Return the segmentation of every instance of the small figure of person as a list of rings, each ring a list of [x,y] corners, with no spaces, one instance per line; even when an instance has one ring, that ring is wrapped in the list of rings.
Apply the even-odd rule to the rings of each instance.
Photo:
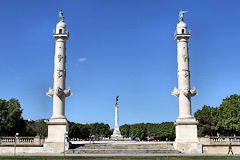
[[[230,142],[229,147],[228,155],[231,151],[232,155],[233,155],[232,146]]]
[[[90,133],[89,137],[90,145],[91,143],[92,135]]]

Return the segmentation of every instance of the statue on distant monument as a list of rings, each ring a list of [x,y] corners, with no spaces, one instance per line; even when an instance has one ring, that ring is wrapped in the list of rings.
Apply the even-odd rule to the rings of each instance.
[[[64,18],[62,10],[60,10],[59,15],[60,21],[63,22],[64,22]]]
[[[188,12],[189,11],[185,11],[181,10],[179,13],[179,21],[182,22],[183,22],[183,20],[184,14]]]
[[[118,100],[119,96],[116,96],[116,104],[118,104]]]

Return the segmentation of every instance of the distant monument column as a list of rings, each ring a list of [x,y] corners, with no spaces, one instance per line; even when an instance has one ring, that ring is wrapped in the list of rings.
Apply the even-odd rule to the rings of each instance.
[[[68,124],[67,120],[65,116],[65,97],[67,97],[71,95],[70,89],[65,89],[66,71],[66,40],[70,39],[69,38],[69,35],[67,30],[62,11],[60,11],[59,16],[60,20],[56,27],[56,32],[52,35],[55,39],[55,47],[54,68],[54,87],[53,89],[49,88],[49,91],[45,94],[47,94],[47,96],[53,97],[53,114],[51,118],[48,123],[48,138],[47,136],[46,142],[51,146],[58,152],[58,148],[61,150],[59,151],[63,150],[63,145],[65,132],[69,131],[68,130]]]
[[[114,131],[112,136],[111,134],[111,139],[114,140],[122,140],[123,138],[123,137],[120,132],[119,127],[118,112],[118,100],[119,96],[116,96],[115,112],[115,126]]]
[[[188,32],[186,23],[183,22],[183,16],[186,11],[180,11],[179,16],[179,21],[181,21],[177,24],[176,33],[174,39],[177,40],[177,47],[178,55],[177,53],[178,73],[178,90],[175,86],[172,95],[179,97],[179,116],[176,121],[175,126],[176,124],[176,134],[175,145],[174,143],[175,148],[183,152],[188,153],[201,153],[202,151],[201,144],[197,143],[199,142],[197,135],[197,126],[198,122],[196,120],[192,115],[191,110],[191,97],[196,95],[197,93],[195,88],[190,89],[190,73],[189,66],[188,43],[188,39],[190,38],[191,34]]]

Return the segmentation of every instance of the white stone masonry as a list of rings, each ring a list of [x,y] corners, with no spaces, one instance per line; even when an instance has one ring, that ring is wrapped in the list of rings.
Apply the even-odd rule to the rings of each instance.
[[[66,40],[70,39],[69,38],[69,35],[67,31],[66,24],[62,21],[60,21],[57,25],[56,27],[56,31],[53,35],[55,39],[55,47],[54,68],[54,87],[53,89],[49,88],[49,90],[47,93],[48,96],[53,97],[53,114],[51,118],[48,123],[48,137],[45,142],[56,142],[63,143],[64,137],[64,133],[68,131],[68,124],[67,120],[65,116],[65,97],[67,97],[71,95],[70,89],[66,89],[65,87],[66,75]]]
[[[123,138],[123,137],[120,132],[119,126],[119,122],[118,117],[119,119],[118,114],[118,103],[116,103],[115,106],[115,126],[113,134],[111,135],[111,139],[114,140],[122,140]]]
[[[176,134],[175,145],[174,143],[175,148],[183,152],[188,153],[200,153],[201,151],[201,144],[197,143],[199,142],[197,135],[197,123],[198,123],[192,115],[191,110],[191,97],[196,95],[197,93],[195,88],[194,86],[191,90],[190,85],[190,73],[189,66],[188,43],[188,39],[190,38],[191,34],[188,32],[186,23],[180,21],[177,25],[175,37],[174,39],[177,40],[177,52],[178,74],[178,90],[175,86],[172,95],[179,97],[179,116],[176,121],[175,126],[176,124]]]

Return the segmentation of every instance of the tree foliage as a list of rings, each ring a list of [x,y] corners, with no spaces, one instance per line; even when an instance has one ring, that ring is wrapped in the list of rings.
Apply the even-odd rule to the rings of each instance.
[[[40,121],[35,121],[35,122],[33,126],[34,126],[34,130],[38,136],[42,137],[40,138],[47,137],[48,131],[48,127],[46,123],[42,120],[38,120]]]
[[[236,95],[231,95],[231,96],[224,99],[223,100],[222,104],[219,106],[217,115],[216,116],[217,122],[216,126],[216,130],[218,130],[218,134],[219,133],[223,135],[232,135],[236,134],[240,135],[240,96],[235,94]]]
[[[217,133],[223,136],[227,136],[240,135],[240,95],[234,94],[229,97],[223,99],[222,104],[218,107],[202,106],[204,107],[200,110],[199,110],[194,114],[199,123],[198,126],[198,130],[199,136],[203,136],[207,135],[211,136],[215,136],[218,134]]]
[[[69,136],[70,138],[74,138],[87,139],[91,133],[91,135],[93,135],[97,136],[110,137],[112,133],[111,129],[110,131],[110,126],[108,124],[100,123],[86,124],[82,124],[71,122],[69,124]]]
[[[19,102],[15,99],[11,99],[8,101],[0,99],[0,135],[3,136],[13,136],[17,133],[24,133],[25,123],[21,115],[23,110],[21,107]]]
[[[42,138],[47,137],[48,131],[48,127],[46,123],[46,122],[43,121],[45,120],[36,120],[38,121],[33,121],[31,122],[25,121],[25,127],[20,135],[23,136],[40,136]]]
[[[18,100],[14,99],[10,99],[9,101],[0,99],[0,136],[13,136],[17,133],[18,133],[22,136],[34,136],[38,135],[42,137],[46,137],[47,135],[47,124],[43,121],[29,122],[24,120],[22,116],[23,109],[22,109],[20,104]]]
[[[203,136],[207,135],[212,136],[216,135],[214,127],[215,117],[217,113],[217,108],[212,107],[204,105],[202,109],[201,110],[197,110],[194,115],[196,119],[197,119],[199,123],[198,124],[198,136]]]
[[[143,124],[145,123],[133,124],[131,125],[127,124],[120,126],[120,130],[122,135],[125,137],[137,137],[141,139],[139,140],[147,140],[147,138],[152,137],[154,137],[154,139],[159,140],[165,141],[167,137],[170,140],[174,140],[175,138],[175,126],[173,122],[164,122],[159,124],[149,123]]]

